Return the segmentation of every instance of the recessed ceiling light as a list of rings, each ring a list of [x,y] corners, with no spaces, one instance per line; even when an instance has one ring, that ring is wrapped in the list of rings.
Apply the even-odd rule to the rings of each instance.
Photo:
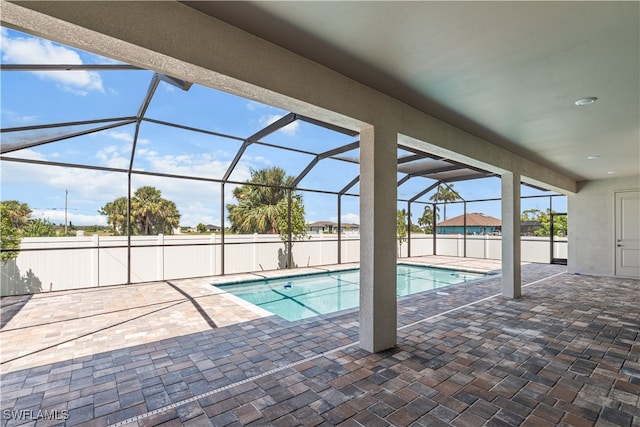
[[[590,160],[600,159],[600,155],[590,155],[592,156],[588,156],[587,159]]]
[[[616,171],[609,171],[606,173],[611,174],[616,174]]]
[[[575,105],[580,106],[587,106],[592,104],[596,102],[598,98],[596,97],[583,97],[585,98],[581,98],[575,101]]]

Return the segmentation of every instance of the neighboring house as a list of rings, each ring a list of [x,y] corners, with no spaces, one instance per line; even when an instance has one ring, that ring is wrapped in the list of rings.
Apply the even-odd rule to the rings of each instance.
[[[307,225],[307,233],[311,234],[332,233],[337,233],[338,228],[338,224],[334,222],[326,221],[318,221]],[[359,232],[359,224],[341,224],[341,230],[343,233],[351,231],[352,232]]]
[[[307,233],[316,233],[316,234],[328,232],[328,233],[335,232],[335,229],[337,229],[337,224],[332,222],[326,221],[317,221],[313,223],[307,225]]]
[[[486,235],[501,234],[501,220],[481,213],[471,213],[466,215],[466,234]],[[464,234],[464,230],[465,220],[464,215],[461,215],[436,224],[436,230],[437,234]]]
[[[529,236],[534,235],[535,235],[535,231],[543,227],[542,226],[540,222],[541,221],[522,221],[521,224],[521,235]]]
[[[221,231],[221,227],[219,226],[214,225],[210,224],[207,224],[206,227],[207,232],[217,232]]]

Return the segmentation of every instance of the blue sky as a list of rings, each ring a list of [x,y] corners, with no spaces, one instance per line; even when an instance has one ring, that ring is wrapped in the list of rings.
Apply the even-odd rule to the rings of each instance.
[[[143,100],[153,73],[148,71],[77,71],[33,72],[3,71],[1,75],[1,128],[8,128],[135,115]],[[35,217],[46,218],[56,223],[64,223],[65,192],[68,191],[68,218],[75,225],[106,224],[106,219],[96,212],[104,204],[126,194],[126,174],[80,169],[25,164],[5,161],[2,165],[1,200],[16,199],[29,204]],[[185,92],[162,81],[144,117],[246,138],[288,112],[229,94],[196,85]],[[242,142],[238,141],[142,122],[133,169],[210,178],[221,178]],[[10,157],[118,168],[128,168],[135,126],[125,126],[9,153]],[[134,175],[133,189],[150,184],[161,190],[164,197],[175,201],[182,216],[181,225],[221,224],[221,184],[207,182]],[[4,28],[1,33],[2,64],[106,64],[114,61]],[[351,137],[298,121],[261,140],[264,142],[319,153],[355,141],[358,137]],[[291,175],[297,176],[314,157],[251,144],[231,176],[232,180],[243,181],[249,178],[250,169],[281,166]],[[334,160],[323,160],[299,183],[302,188],[338,191],[358,174],[358,165]],[[337,196],[303,192],[307,221],[337,220]],[[454,188],[467,200],[500,197],[500,179],[490,179],[455,183]],[[2,144],[43,139],[61,131],[49,130],[3,133]],[[398,189],[398,198],[411,198],[433,182],[425,179],[412,179]],[[359,223],[358,198],[345,196],[342,201],[342,221]],[[467,212],[481,212],[500,218],[500,202],[467,204]],[[545,199],[523,200],[523,210],[533,208],[546,210],[549,200]],[[447,206],[448,218],[462,213],[462,204]],[[566,202],[558,198],[554,200],[554,210],[566,212]],[[227,185],[225,203],[233,203],[232,185]],[[523,195],[544,193],[524,187]],[[83,131],[88,126],[77,126],[63,131]],[[413,218],[419,217],[422,208],[416,205]],[[356,157],[356,151],[344,154]],[[405,208],[407,203],[400,203],[398,208]]]

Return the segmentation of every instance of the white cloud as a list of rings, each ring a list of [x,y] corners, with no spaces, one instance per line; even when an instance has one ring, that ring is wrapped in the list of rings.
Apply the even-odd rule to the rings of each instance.
[[[106,134],[110,137],[114,139],[123,141],[131,143],[133,142],[133,137],[130,133],[126,132],[116,131],[110,131]]]
[[[25,149],[20,151],[20,158],[32,160],[33,160],[43,161],[47,159],[39,152],[31,149]],[[4,168],[6,164],[3,164],[3,170]]]
[[[121,155],[121,147],[111,145],[101,150],[96,153],[96,158],[102,161],[105,166],[112,168],[128,168],[130,160],[130,157]]]
[[[147,157],[152,156],[150,157],[157,156],[158,153],[156,151],[145,149],[141,149],[137,150],[137,156],[143,156]]]
[[[1,111],[4,118],[5,123],[10,123],[20,125],[27,125],[36,122],[39,116],[31,115],[21,115],[11,110],[3,108]]]
[[[95,157],[102,162],[102,165],[113,168],[128,168],[130,160],[133,137],[130,133],[121,131],[108,131],[103,133],[104,135],[117,141],[123,141],[125,144],[107,146],[96,153]],[[155,152],[142,148],[138,148],[137,153],[138,156],[152,156],[156,154]],[[150,144],[150,140],[143,138],[139,138],[138,141],[139,146]]]
[[[32,115],[30,116],[23,116],[15,117],[15,120],[20,122],[21,123],[25,124],[37,122],[36,121],[38,117],[39,116]]]
[[[299,129],[299,122],[295,121],[278,130],[278,132],[281,132],[289,136],[293,136],[296,135]],[[282,115],[263,115],[258,119],[260,126],[265,127],[273,123],[282,117]]]
[[[157,151],[144,149],[137,150],[137,163],[140,165],[149,165],[146,169],[151,171],[184,176],[204,177],[218,179],[222,178],[226,171],[230,163],[231,155],[226,152],[171,155],[161,155]],[[250,177],[248,166],[242,162],[236,166],[234,173],[234,179],[244,181]]]
[[[107,131],[106,134],[109,137],[117,140],[127,142],[131,144],[133,143],[133,136],[131,133],[122,131]],[[138,137],[138,144],[143,145],[148,145],[150,142],[150,140],[143,138]],[[130,145],[129,147],[126,149],[130,149]]]
[[[252,111],[254,111],[262,108],[269,107],[264,104],[252,100],[248,100],[247,104],[246,105],[247,110]]]
[[[91,62],[99,64],[109,64],[120,65],[125,64],[127,63],[114,59],[95,54],[91,54],[87,53],[90,57],[91,58]]]
[[[77,52],[69,48],[55,44],[49,41],[32,37],[9,37],[7,30],[3,29],[1,33],[2,59],[5,63],[28,64],[83,64],[82,60]],[[76,71],[39,71],[33,73],[43,80],[51,80],[57,82],[63,90],[83,96],[92,91],[105,92],[99,73],[83,70]]]
[[[244,155],[236,168],[240,167],[244,167],[248,170],[252,168],[254,169],[258,169],[260,168],[255,166],[258,164],[270,166],[274,163],[270,159],[263,156],[252,156]],[[236,179],[234,176],[234,180]]]
[[[99,208],[105,201],[109,201],[123,195],[126,191],[126,178],[124,174],[96,171],[84,169],[67,168],[8,162],[3,162],[2,169],[2,182],[3,190],[13,185],[33,188],[29,195],[41,199],[48,197],[55,193],[64,195],[64,191],[68,189],[69,193],[82,200],[92,200],[99,204],[95,209]],[[47,160],[40,153],[32,152],[27,157],[39,160]]]

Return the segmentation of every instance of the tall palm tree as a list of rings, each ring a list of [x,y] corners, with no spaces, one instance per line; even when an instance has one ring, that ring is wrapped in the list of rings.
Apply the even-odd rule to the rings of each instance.
[[[152,235],[161,233],[172,234],[174,229],[179,226],[179,221],[181,216],[174,202],[161,197],[161,192],[154,187],[148,186],[138,188],[131,199],[131,230],[132,234],[143,235]],[[126,225],[127,197],[120,197],[111,202],[106,203],[98,212],[103,215],[107,215],[107,222],[112,225],[116,233],[127,234]]]
[[[453,202],[461,199],[457,192],[453,188],[453,184],[449,185],[444,185],[440,184],[437,188],[435,193],[429,199],[435,202],[444,202],[444,207],[443,211],[444,221],[447,219],[446,214],[446,206],[448,202]]]
[[[418,223],[425,233],[433,233],[434,225],[437,221],[439,217],[439,208],[436,204],[435,208],[435,212],[429,205],[425,205],[422,216],[418,219]]]
[[[158,226],[157,222],[161,220],[162,216],[162,203],[161,192],[155,188],[150,186],[145,186],[136,190],[132,202],[132,208],[131,210],[137,230],[143,235],[151,235],[158,232],[162,232],[164,230],[154,230]]]
[[[169,234],[173,234],[173,229],[179,227],[179,221],[181,216],[174,202],[166,199],[162,198],[161,191],[152,186],[146,186],[140,188],[136,191],[132,200],[132,212],[138,233],[144,235],[153,235],[161,233]]]
[[[228,204],[227,209],[229,213],[228,218],[231,223],[231,230],[235,232],[248,233],[271,233],[275,234],[279,233],[278,220],[278,203],[287,197],[287,188],[293,183],[294,177],[288,176],[282,168],[274,167],[258,170],[251,170],[251,178],[243,185],[234,189],[233,194],[239,204]]]

